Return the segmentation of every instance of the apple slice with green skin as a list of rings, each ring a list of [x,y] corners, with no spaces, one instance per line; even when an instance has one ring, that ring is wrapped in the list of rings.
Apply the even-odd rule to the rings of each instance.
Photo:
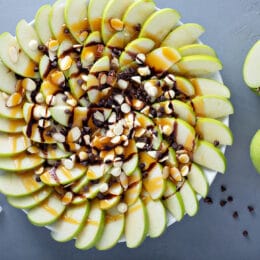
[[[231,131],[226,125],[219,121],[214,119],[208,118],[198,118],[196,124],[196,133],[203,139],[213,144],[217,142],[222,145],[232,145],[233,141],[233,136]]]
[[[204,95],[206,96],[198,96],[193,99],[192,100],[192,104],[194,109],[197,116],[202,117],[217,118],[221,118],[230,115],[234,113],[234,109],[230,101],[224,97],[218,96],[208,95]]]
[[[145,189],[149,194],[153,200],[156,200],[161,198],[165,190],[166,184],[165,180],[163,178],[162,171],[162,167],[159,163],[155,164],[153,168],[148,171],[147,176],[147,177],[143,179],[143,184]]]
[[[22,104],[17,106],[13,107],[10,108],[6,106],[7,101],[9,97],[4,95],[3,92],[0,92],[0,116],[5,118],[12,119],[22,119],[23,117]]]
[[[212,170],[217,171],[221,173],[224,173],[226,169],[226,159],[222,152],[217,148],[209,142],[200,140],[201,141],[197,141],[195,147],[193,155],[193,161],[198,164]]]
[[[89,182],[89,180],[86,175],[83,175],[81,178],[72,185],[72,188],[71,188],[74,193],[79,193],[83,187],[87,185]]]
[[[16,208],[23,209],[30,209],[37,206],[38,205],[48,198],[51,194],[52,190],[51,187],[44,187],[38,191],[31,194],[20,197],[16,197],[8,196],[7,199],[8,203],[14,207]]]
[[[1,174],[0,177],[0,189],[1,193],[6,194],[4,195],[15,197],[19,197],[26,196],[38,191],[45,186],[44,185],[44,184],[40,182],[36,182],[35,178],[34,171],[28,171],[30,172],[22,173],[9,173]]]
[[[36,111],[41,111],[39,110],[46,111],[47,107],[48,106],[43,105],[40,105],[26,102],[25,104],[24,102],[23,109],[23,118],[25,119],[26,123],[29,123],[31,119],[31,118]]]
[[[160,129],[161,129],[163,133],[163,128],[166,126],[168,126],[169,129],[165,135],[170,136],[174,131],[175,122],[176,122],[175,118],[171,117],[165,117],[161,118],[155,118],[154,121],[159,128]],[[158,104],[160,104],[159,102]],[[155,105],[157,105],[156,103]]]
[[[29,139],[23,135],[19,134],[6,134],[0,133],[0,141],[1,145],[0,150],[0,157],[8,157],[16,155],[23,152],[29,147],[31,146],[31,143]]]
[[[35,23],[34,25],[39,38],[43,44],[47,44],[48,41],[52,38],[52,34],[49,23],[49,18],[52,7],[49,5],[43,5],[37,12],[35,18]]]
[[[49,70],[49,67],[51,62],[48,56],[47,55],[43,55],[41,58],[41,59],[39,63],[39,71],[41,79],[44,79],[46,76],[46,72],[50,71]]]
[[[86,38],[82,37],[82,32],[86,31],[86,35],[87,37],[87,32],[89,28],[89,26],[87,16],[88,0],[67,0],[66,3],[64,16],[65,14],[65,22],[70,31],[73,36],[79,43],[83,43]]]
[[[87,46],[93,44],[97,44],[102,43],[102,40],[100,31],[94,31],[90,33],[84,43],[84,46]]]
[[[186,23],[188,24],[183,24],[179,26],[170,33],[169,34],[164,40],[161,45],[162,46],[168,46],[176,48],[179,48],[186,45],[194,43],[205,31],[205,30],[201,25],[193,23]]]
[[[110,0],[89,0],[88,11],[88,17],[90,28],[92,32],[97,31],[101,32],[102,17],[103,15],[104,10],[109,1]]]
[[[18,172],[25,171],[36,168],[37,167],[43,164],[44,160],[37,155],[29,155],[25,153],[21,153],[23,154],[20,154],[10,158],[0,158],[0,169],[8,171],[13,171]]]
[[[259,56],[260,58],[260,41],[257,41],[254,45],[250,50],[245,60],[243,68],[243,75],[245,83],[249,86],[248,87],[260,95],[259,87],[260,85],[260,75],[259,77],[258,69],[260,65]]]
[[[194,55],[205,55],[215,57],[217,57],[216,53],[213,48],[210,47],[210,46],[198,43],[194,43],[196,44],[191,44],[180,47],[178,50],[180,53],[182,57]]]
[[[138,158],[138,153],[135,141],[133,140],[129,140],[129,143],[127,147],[125,148],[124,155],[126,159],[123,164],[122,168],[126,175],[129,176],[134,173],[134,172],[136,169],[137,168],[139,159]]]
[[[25,77],[36,78],[40,77],[37,75],[39,74],[34,71],[36,65],[20,48],[15,37],[14,37],[9,33],[6,32],[0,35],[0,57],[5,66],[9,68],[10,70],[19,75]]]
[[[166,189],[164,195],[164,199],[163,201],[165,206],[171,214],[177,221],[181,221],[184,216],[185,212],[184,205],[181,194],[178,192],[177,191],[176,187],[171,181],[167,181]]]
[[[108,72],[110,69],[110,60],[108,56],[105,56],[101,58],[96,61],[93,65],[90,70],[90,73],[95,74],[93,73],[104,72]]]
[[[142,199],[146,207],[149,225],[148,233],[151,238],[155,238],[160,236],[165,230],[167,226],[167,217],[165,208],[163,204],[160,200],[154,200],[150,197],[148,193],[144,192],[142,194]]]
[[[177,90],[178,90],[182,93],[185,94],[185,95],[190,97],[195,95],[195,91],[193,86],[189,80],[185,78],[181,77],[175,77],[176,82],[175,86]]]
[[[215,73],[221,70],[222,70],[223,67],[219,59],[215,57],[204,55],[193,55],[191,56],[187,56],[182,58],[179,62],[175,64],[170,68],[170,72],[187,76],[196,76],[196,77]]]
[[[106,212],[105,219],[104,229],[101,237],[99,241],[97,241],[96,245],[95,245],[98,250],[107,250],[111,248],[117,244],[123,233],[125,225],[125,218],[124,214],[118,212],[117,208],[112,208]]]
[[[138,127],[140,124],[140,127],[146,129],[152,126],[154,126],[154,124],[152,120],[147,116],[141,113],[135,112],[135,116],[136,114],[135,118],[136,122],[135,124],[138,124]]]
[[[161,47],[157,49],[156,49],[149,53],[146,57],[146,63],[148,66],[156,71],[161,73],[166,71],[174,64],[181,60],[181,57],[179,53],[175,48],[167,47]]]
[[[54,193],[49,197],[45,201],[33,208],[28,211],[28,215],[27,216],[30,222],[35,225],[38,226],[44,226],[49,225],[53,223],[58,220],[63,213],[65,211],[66,207],[61,201],[57,194]]]
[[[38,64],[41,58],[42,54],[42,52],[38,50],[38,47],[40,43],[40,40],[35,30],[32,25],[28,24],[25,20],[21,20],[17,25],[16,30],[16,35],[17,41],[21,48],[34,62]]]
[[[193,216],[195,216],[198,211],[199,207],[199,205],[198,200],[194,191],[189,182],[190,181],[185,181],[185,182],[180,190],[180,194],[182,198],[185,210],[188,215],[192,217]]]
[[[111,27],[110,23],[111,19],[116,19],[116,18],[121,20],[124,14],[126,9],[135,1],[133,0],[127,0],[123,1],[119,0],[109,0],[103,12],[102,19],[101,32],[102,30],[102,37],[105,44],[106,44],[116,31]]]
[[[56,160],[69,157],[72,154],[61,149],[57,147],[53,147],[50,145],[48,145],[47,149],[43,150],[45,151],[40,151],[38,155],[42,158],[50,160]]]
[[[201,78],[194,78],[190,80],[195,88],[196,96],[211,95],[221,96],[226,98],[230,98],[231,94],[230,95],[230,90],[226,86],[219,82],[211,79]]]
[[[125,47],[125,51],[121,54],[119,59],[120,67],[122,67],[126,66],[130,64],[134,61],[134,56],[135,56],[140,53],[146,54],[148,53],[154,48],[155,44],[151,39],[147,38],[139,38],[132,41]]]
[[[158,47],[171,30],[175,27],[178,22],[180,18],[180,14],[175,10],[169,8],[165,8],[158,11],[152,14],[145,22],[139,35],[139,37],[146,37],[151,39],[156,43],[156,47]]]
[[[5,66],[1,60],[0,61],[0,76],[1,80],[0,85],[0,91],[2,91],[8,94],[13,94],[16,90],[17,79],[16,78],[14,72],[9,69]]]
[[[87,178],[90,180],[96,180],[100,178],[106,174],[110,168],[107,164],[97,164],[95,165],[89,165],[88,167],[87,174]]]
[[[178,162],[176,157],[176,153],[174,149],[171,147],[167,150],[169,150],[168,155],[168,157],[167,164],[172,167],[176,167],[178,166]]]
[[[82,231],[78,234],[75,245],[75,247],[79,249],[86,250],[94,246],[100,239],[101,238],[104,227],[105,221],[105,216],[104,211],[103,211],[99,208],[99,204],[98,201],[92,201],[91,206],[89,214]]]
[[[260,173],[260,130],[258,130],[254,136],[251,142],[250,147],[250,156],[254,166],[256,170]]]
[[[40,177],[42,182],[50,186],[56,186],[61,184],[64,185],[71,183],[76,180],[83,176],[83,175],[86,171],[86,167],[79,164],[75,164],[75,166],[70,170],[67,169],[63,166],[62,165],[57,168],[51,168],[43,173]]]
[[[139,198],[136,202],[129,207],[126,216],[125,230],[126,244],[128,248],[135,248],[139,246],[144,240],[146,237],[149,228],[149,224],[146,207],[145,206],[141,199]]]
[[[120,201],[121,197],[119,196],[112,196],[112,197],[105,199],[99,201],[99,205],[100,209],[105,210],[107,210],[112,208],[116,206]]]
[[[155,164],[157,161],[157,159],[152,157],[153,156],[151,156],[146,152],[139,152],[139,163],[144,165],[143,170],[148,170],[146,169],[150,168],[150,165]]]
[[[0,116],[0,132],[7,133],[20,133],[22,132],[24,127],[25,127],[26,123],[23,119],[12,120],[4,118]]]
[[[84,226],[86,221],[87,215],[88,217],[90,207],[88,202],[78,205],[72,205],[66,208],[66,210],[62,216],[52,225],[52,230],[51,235],[53,239],[59,242],[66,242],[72,240],[79,233],[80,233]]]
[[[197,165],[193,163],[192,164],[190,170],[190,171],[187,177],[190,184],[193,189],[204,198],[207,196],[209,188],[209,185],[206,177],[202,169]]]

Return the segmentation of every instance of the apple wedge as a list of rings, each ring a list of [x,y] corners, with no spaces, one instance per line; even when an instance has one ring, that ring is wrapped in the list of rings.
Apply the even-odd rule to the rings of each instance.
[[[181,119],[187,122],[191,125],[195,125],[195,123],[196,119],[195,114],[191,106],[186,103],[183,102],[178,100],[173,100],[172,103],[174,111],[175,114]]]
[[[116,206],[120,201],[121,197],[119,196],[111,196],[110,198],[104,199],[99,201],[99,205],[100,209],[104,210],[108,210]]]
[[[17,24],[16,31],[16,38],[18,43],[21,48],[34,62],[38,64],[41,58],[42,54],[42,52],[38,50],[38,47],[40,43],[40,40],[33,26],[29,24],[24,20],[22,20]]]
[[[176,81],[175,88],[179,91],[187,96],[189,96],[190,97],[195,95],[195,91],[193,86],[191,82],[187,79],[182,77],[176,76],[175,79]]]
[[[156,200],[161,198],[165,190],[165,188],[166,184],[162,174],[162,167],[161,165],[157,163],[153,168],[148,171],[147,176],[147,177],[143,179],[143,184],[145,189],[149,194],[153,200]]]
[[[21,76],[26,77],[34,78],[38,78],[38,74],[34,72],[36,65],[20,48],[15,37],[14,37],[9,33],[6,32],[0,35],[0,57],[2,61],[5,65],[7,67],[12,71]]]
[[[66,208],[66,210],[63,214],[52,226],[52,230],[51,235],[53,239],[59,242],[66,242],[73,239],[83,228],[85,224],[86,219],[89,213],[89,209],[90,207],[88,202],[78,205],[72,205]]]
[[[198,40],[198,39],[205,31],[205,30],[201,25],[193,23],[186,23],[188,24],[183,24],[179,26],[170,33],[169,34],[164,40],[161,45],[162,46],[167,46],[177,48],[179,48],[186,45],[191,44]]]
[[[191,216],[191,217],[196,215],[198,211],[199,207],[198,199],[197,198],[195,193],[193,189],[188,181],[185,181],[185,182],[180,190],[180,194],[182,198],[185,210],[188,215]]]
[[[8,100],[9,96],[4,95],[4,93],[2,92],[0,92],[0,116],[5,118],[12,119],[22,119],[23,117],[22,104],[14,107],[7,107],[6,104]]]
[[[191,44],[180,47],[178,50],[180,53],[182,57],[194,55],[205,55],[215,57],[217,57],[216,53],[214,50],[214,49],[207,45],[198,43],[194,43],[196,44]]]
[[[49,225],[53,223],[58,220],[64,211],[65,211],[66,207],[61,201],[57,194],[53,193],[45,201],[33,208],[28,211],[28,215],[27,216],[30,222],[35,225],[38,226],[44,226]]]
[[[98,250],[107,250],[111,248],[117,244],[123,233],[125,225],[125,217],[123,213],[118,212],[117,208],[113,208],[109,210],[108,210],[105,215],[105,220],[104,229],[101,237],[99,241],[97,241],[96,245],[95,245]]]
[[[180,14],[175,10],[169,8],[165,8],[158,11],[152,14],[146,21],[143,26],[139,35],[139,37],[146,37],[152,39],[156,44],[157,48],[160,44],[168,34],[177,24],[180,18]]]
[[[69,157],[72,154],[61,149],[55,145],[54,144],[54,148],[52,145],[48,145],[44,151],[40,151],[38,155],[42,158],[44,159],[51,160],[57,160]]]
[[[101,58],[96,61],[93,65],[90,70],[90,73],[94,74],[100,72],[108,72],[110,69],[110,60],[108,56],[105,56]]]
[[[192,164],[190,170],[190,171],[187,177],[189,182],[191,186],[194,190],[195,191],[204,198],[206,197],[208,193],[209,185],[206,177],[205,174],[201,168],[197,165],[193,163]]]
[[[23,135],[19,134],[18,135],[10,134],[6,134],[0,133],[0,144],[1,142],[0,151],[0,157],[8,157],[16,155],[23,152],[29,147],[30,147],[31,143],[29,139]]]
[[[76,243],[75,244],[76,248],[86,250],[94,246],[100,239],[101,238],[104,227],[105,221],[105,215],[104,213],[99,207],[98,201],[93,201],[91,204],[90,211],[87,219],[82,230],[78,235],[76,239]]]
[[[37,12],[35,17],[35,21],[34,25],[39,38],[43,44],[47,45],[47,42],[52,38],[52,34],[49,23],[49,18],[52,7],[51,6],[47,4],[48,5],[43,5]]]
[[[43,188],[38,191],[37,191],[32,194],[26,195],[21,197],[17,197],[7,196],[7,200],[9,204],[16,208],[23,209],[30,209],[37,206],[38,205],[48,198],[51,194],[52,190],[51,187],[43,187]]]
[[[204,96],[198,96],[193,99],[192,100],[192,104],[194,109],[197,116],[202,117],[207,117],[217,119],[215,118],[220,118],[225,117],[234,113],[234,110],[232,105],[230,101],[224,97],[211,95],[206,95]]]
[[[4,118],[0,116],[0,132],[7,133],[20,133],[22,132],[24,127],[25,127],[26,123],[23,119],[12,120],[5,118]]]
[[[187,76],[196,76],[196,77],[215,73],[221,70],[222,70],[222,65],[220,61],[220,60],[215,57],[204,55],[194,55],[190,56],[187,56],[182,58],[179,62],[175,64],[170,68],[170,72]]]
[[[0,158],[0,169],[8,171],[13,171],[18,172],[25,171],[36,168],[42,164],[43,164],[44,160],[37,155],[27,155],[26,153],[22,153],[13,157],[4,158]]]
[[[34,173],[33,171],[29,171],[29,172],[17,174],[15,173],[9,173],[1,174],[0,177],[0,189],[1,193],[6,194],[4,195],[15,197],[19,197],[26,196],[38,191],[45,186],[44,185],[44,184],[40,182],[36,182],[35,178]]]
[[[213,144],[216,142],[222,145],[232,145],[233,141],[233,136],[231,131],[226,125],[219,121],[214,119],[208,118],[198,118],[196,124],[196,133],[203,139]]]
[[[144,204],[140,198],[134,203],[134,204],[129,207],[126,216],[125,230],[126,244],[128,248],[135,248],[139,246],[144,240],[146,237],[149,228],[149,224],[148,219],[146,208]]]
[[[16,88],[17,80],[15,76],[15,73],[13,72],[5,66],[1,60],[0,61],[0,76],[1,80],[0,85],[0,91],[2,91],[8,94],[12,94],[15,92]]]
[[[79,43],[83,43],[88,35],[89,25],[87,16],[88,0],[67,0],[66,3],[64,12],[65,22],[68,28],[73,36]]]
[[[178,165],[178,161],[177,159],[175,150],[171,147],[169,147],[168,150],[168,154],[167,165],[173,167],[177,167]]]
[[[217,171],[221,173],[224,173],[226,168],[226,159],[222,152],[220,150],[210,143],[206,141],[197,141],[195,147],[193,155],[193,161],[196,163],[209,169]]]
[[[88,169],[86,174],[88,179],[91,180],[96,180],[102,177],[109,171],[110,167],[106,164],[98,164],[94,165],[90,165],[89,164]]]
[[[147,152],[139,152],[139,163],[143,165],[144,167],[143,166],[142,170],[147,170],[152,164],[156,164],[157,160],[157,159],[153,157]]]
[[[162,73],[166,71],[181,59],[181,57],[179,53],[176,49],[169,47],[161,47],[157,49],[156,49],[149,53],[146,57],[146,64],[156,72]]]
[[[258,130],[255,134],[250,143],[250,157],[253,164],[257,172],[260,173],[260,140],[260,130]]]
[[[190,79],[195,89],[196,95],[199,96],[208,95],[212,95],[221,96],[225,98],[230,98],[231,94],[230,95],[230,91],[226,86],[219,82],[214,80],[203,78],[192,78],[194,79]]]
[[[86,175],[83,175],[82,177],[75,182],[73,184],[71,188],[71,190],[75,193],[79,193],[84,186],[86,186],[89,182],[89,181]]]

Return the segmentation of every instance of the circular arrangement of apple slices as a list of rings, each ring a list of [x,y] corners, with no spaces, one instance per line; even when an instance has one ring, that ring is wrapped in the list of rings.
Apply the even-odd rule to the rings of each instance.
[[[167,210],[179,222],[186,213],[192,217],[198,210],[197,194],[205,197],[208,191],[208,184],[202,167],[224,173],[226,162],[220,146],[233,144],[231,130],[220,120],[234,112],[230,100],[230,92],[226,86],[205,77],[220,70],[222,66],[213,49],[196,41],[205,30],[198,24],[179,24],[180,14],[169,8],[158,10],[152,0],[59,0],[53,6],[45,5],[38,10],[33,26],[22,20],[17,24],[16,37],[4,32],[0,37],[0,168],[5,171],[0,177],[0,191],[6,195],[11,205],[28,211],[28,218],[33,224],[41,226],[51,225],[53,239],[64,242],[76,238],[76,248],[87,249],[94,246],[101,250],[112,248],[124,234],[128,248],[137,247],[147,236],[158,237],[163,233],[167,225]]]

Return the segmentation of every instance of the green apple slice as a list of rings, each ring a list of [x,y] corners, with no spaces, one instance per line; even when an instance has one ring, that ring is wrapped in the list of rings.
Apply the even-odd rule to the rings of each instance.
[[[4,118],[0,116],[0,132],[7,133],[21,133],[26,124],[24,120],[22,119],[15,120],[11,120],[6,118]]]
[[[89,26],[87,16],[88,1],[84,0],[68,0],[66,1],[65,12],[65,20],[66,24],[74,38],[80,43],[83,43],[86,38],[87,37],[82,37],[82,32],[87,32],[89,28]]]
[[[124,214],[119,213],[117,209],[116,208],[112,208],[106,212],[105,219],[104,229],[101,237],[99,241],[95,245],[98,250],[107,250],[115,246],[121,237],[123,233],[125,225],[125,219]]]
[[[204,173],[201,168],[197,165],[193,163],[192,163],[190,171],[188,175],[188,180],[192,188],[199,194],[204,198],[206,197],[208,193],[209,185],[206,177]]]
[[[146,207],[149,225],[148,233],[151,238],[155,238],[160,236],[165,230],[167,226],[167,217],[165,208],[163,204],[160,200],[154,200],[147,194],[143,193],[142,195],[142,199]]]
[[[102,177],[107,173],[110,168],[107,164],[98,164],[94,165],[90,165],[89,164],[88,169],[86,174],[88,179],[91,180],[96,180]]]
[[[82,231],[81,231],[77,237],[76,242],[75,244],[76,248],[86,250],[94,246],[100,239],[101,238],[104,227],[105,221],[105,215],[104,213],[99,207],[98,201],[91,202],[91,206],[89,214]]]
[[[43,55],[39,63],[39,71],[41,79],[43,79],[47,76],[46,73],[47,72],[49,72],[49,69],[51,61],[50,60],[48,56],[47,55]]]
[[[186,45],[191,44],[198,40],[199,37],[203,34],[205,30],[201,25],[193,23],[186,23],[188,24],[183,24],[179,26],[170,33],[163,41],[161,46],[170,46],[175,48],[179,48]]]
[[[151,165],[156,163],[157,161],[157,159],[151,156],[146,152],[139,152],[139,158],[140,164],[144,164],[144,166],[143,170],[148,170],[146,169],[150,168]]]
[[[147,38],[139,38],[132,41],[125,47],[125,51],[121,54],[119,59],[120,67],[124,67],[130,64],[134,61],[134,58],[137,54],[141,53],[146,54],[150,52],[154,47],[155,43],[151,39]]]
[[[87,46],[93,44],[97,44],[102,43],[101,35],[100,31],[94,31],[90,33],[87,38],[85,42],[84,41],[84,46]]]
[[[196,133],[198,133],[201,138],[213,144],[217,142],[222,145],[232,145],[233,141],[233,136],[231,131],[226,125],[219,121],[214,119],[206,118],[199,118],[197,119],[196,128]]]
[[[18,135],[10,134],[4,134],[0,133],[0,144],[1,142],[0,151],[0,157],[7,157],[16,155],[25,151],[31,144],[29,139],[23,135],[19,134]]]
[[[185,78],[181,77],[177,77],[175,78],[176,82],[175,86],[177,90],[178,90],[182,93],[185,94],[185,95],[190,97],[195,95],[195,91],[193,86],[189,80]]]
[[[196,115],[201,117],[218,118],[224,117],[233,114],[234,112],[233,106],[229,100],[225,98],[220,96],[207,95],[205,96],[200,96],[196,97],[192,100],[192,104],[195,111]]]
[[[131,158],[124,162],[123,166],[122,167],[123,171],[125,172],[127,176],[129,176],[134,172],[137,167],[139,159],[138,158],[138,154],[134,154]]]
[[[42,164],[43,164],[44,160],[37,155],[27,155],[26,153],[22,153],[11,158],[0,158],[0,169],[8,171],[13,171],[18,172],[25,171],[36,168]]]
[[[185,181],[185,182],[180,190],[180,194],[182,198],[185,210],[188,215],[192,217],[193,216],[195,216],[198,211],[199,207],[198,200],[195,193],[193,189],[188,181]]]
[[[250,147],[250,156],[254,166],[256,170],[260,173],[260,130],[258,130],[254,136],[251,142]]]
[[[45,159],[52,160],[56,160],[68,157],[72,154],[70,153],[65,151],[59,148],[54,148],[50,145],[48,145],[47,149],[44,149],[44,151],[40,151],[39,154],[40,157]]]
[[[194,43],[196,44],[191,44],[180,47],[178,50],[180,53],[182,57],[194,55],[205,55],[215,57],[217,57],[216,53],[213,48],[210,47],[210,46],[198,43]]]
[[[86,219],[89,213],[89,209],[90,207],[88,202],[83,204],[77,205],[72,205],[66,208],[66,210],[62,216],[52,225],[52,230],[51,235],[53,239],[59,242],[66,242],[74,238],[83,228],[85,224]]]
[[[85,92],[82,88],[78,83],[78,81],[81,77],[79,76],[77,77],[71,77],[69,80],[69,85],[71,92],[71,93],[77,100],[81,100],[79,99],[84,96]],[[88,85],[89,84],[91,83],[87,83],[87,87]]]
[[[0,91],[2,91],[8,94],[13,94],[16,90],[17,79],[16,78],[14,72],[13,72],[5,66],[1,60],[0,61],[0,76],[1,80],[0,85]]]
[[[221,96],[226,98],[230,98],[231,94],[230,95],[230,90],[226,86],[219,82],[211,79],[201,78],[192,78],[194,79],[190,79],[195,89],[196,95],[199,96],[208,95],[212,95]]]
[[[84,175],[72,185],[71,190],[75,193],[79,193],[83,187],[87,185],[89,182],[89,180],[86,175]]]
[[[191,106],[181,101],[177,100],[173,100],[172,103],[174,109],[174,113],[181,119],[187,122],[191,125],[195,125],[196,119],[195,113],[194,112]]]
[[[35,28],[38,35],[38,36],[43,44],[47,44],[48,41],[52,38],[52,34],[49,23],[49,18],[52,7],[49,5],[43,5],[37,12],[36,16],[35,17]]]
[[[0,189],[1,193],[6,194],[4,195],[15,197],[19,197],[29,195],[43,188],[44,184],[40,182],[36,182],[34,173],[35,172],[31,171],[30,172],[22,173],[16,174],[18,173],[9,173],[1,174],[0,177]]]
[[[243,69],[243,75],[245,83],[253,90],[257,90],[259,88],[260,84],[260,77],[258,71],[258,69],[260,65],[259,56],[260,58],[260,41],[257,41],[251,49],[248,54],[245,61]]]
[[[221,173],[224,173],[226,168],[226,159],[222,152],[220,150],[210,143],[206,141],[197,141],[194,151],[193,156],[193,161],[196,163],[209,169],[217,171]]]
[[[181,57],[179,53],[176,49],[169,47],[161,47],[159,48],[154,50],[146,56],[146,63],[149,67],[153,69],[157,72],[164,72],[168,70],[172,65],[178,62],[181,58]]]
[[[140,198],[134,203],[134,204],[129,207],[126,216],[125,231],[126,243],[128,248],[135,248],[139,246],[144,240],[146,237],[148,231],[149,225],[147,213],[146,208],[144,204]]]
[[[29,210],[27,217],[31,223],[37,226],[45,226],[54,223],[62,214],[66,208],[66,207],[61,201],[57,194],[54,193],[42,203],[35,207]]]
[[[109,1],[110,0],[89,0],[88,11],[88,17],[90,28],[92,32],[97,31],[101,32],[101,28],[102,20],[103,13],[106,6]]]
[[[94,63],[90,70],[90,74],[91,73],[95,74],[93,73],[104,72],[108,72],[110,69],[110,60],[108,56],[105,56],[101,58]]]
[[[52,190],[51,187],[45,187],[37,191],[32,194],[27,195],[20,197],[16,197],[8,196],[7,198],[7,202],[8,200],[9,204],[16,208],[23,209],[30,209],[37,206],[38,205],[48,198],[51,194]]]
[[[52,168],[48,170],[40,176],[42,182],[50,186],[54,186],[62,184],[63,185],[69,184],[83,176],[83,175],[86,171],[86,167],[79,164],[75,164],[75,166],[70,170],[67,169],[63,166],[62,165],[57,168]]]
[[[177,193],[176,187],[171,181],[167,181],[166,192],[165,190],[164,197],[164,204],[165,206],[171,214],[176,220],[177,221],[181,221],[184,216],[185,212],[184,206],[181,194],[178,191]]]
[[[137,124],[142,128],[146,129],[152,126],[154,126],[154,124],[152,120],[153,119],[151,119],[147,116],[141,113],[135,112],[136,117],[135,115],[136,124]]]
[[[215,57],[204,55],[193,55],[191,56],[187,56],[182,58],[181,61],[173,65],[170,69],[171,72],[183,75],[190,76],[201,76],[210,74],[215,73],[221,70],[222,70],[222,65],[220,61],[220,60]]]
[[[120,201],[121,197],[119,196],[113,196],[113,197],[106,199],[101,200],[99,201],[99,205],[100,209],[105,210],[111,209],[112,208],[116,206]]]
[[[152,198],[154,200],[160,199],[162,196],[164,192],[166,184],[162,174],[162,167],[161,165],[157,163],[152,169],[148,171],[147,177],[144,180],[143,178],[143,183],[144,187],[149,194]]]
[[[175,10],[169,8],[165,8],[158,11],[154,13],[148,18],[144,24],[140,33],[139,37],[146,37],[151,39],[155,42],[157,47],[158,47],[171,30],[175,27],[178,22],[180,18],[180,14]]]
[[[12,119],[22,119],[23,117],[22,104],[15,107],[12,107],[10,108],[6,106],[7,101],[9,97],[10,96],[5,96],[1,91],[0,93],[0,116],[5,118]]]
[[[39,43],[40,45],[40,40],[35,30],[32,25],[28,24],[25,20],[21,20],[17,25],[16,30],[16,35],[17,41],[21,48],[35,63],[39,63],[39,62],[41,58],[42,54],[43,53],[38,50]]]
[[[111,19],[122,19],[123,16],[128,7],[135,1],[133,0],[127,0],[123,1],[119,0],[109,0],[104,10],[102,18],[102,27],[101,25],[102,31],[102,36],[104,43],[107,43],[116,31],[111,27],[110,23]]]
[[[176,153],[174,149],[171,147],[169,149],[168,147],[168,152],[169,150],[168,155],[167,164],[172,167],[176,167],[178,166],[178,162],[176,157]]]

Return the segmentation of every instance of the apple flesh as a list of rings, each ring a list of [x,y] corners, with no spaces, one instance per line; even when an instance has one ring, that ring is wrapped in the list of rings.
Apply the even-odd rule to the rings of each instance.
[[[0,59],[0,76],[1,80],[0,85],[0,90],[8,94],[12,94],[15,92],[15,88],[17,83],[17,78],[16,80],[15,74],[6,67]]]
[[[255,168],[260,174],[260,130],[258,130],[252,140],[250,146],[250,156],[254,166],[255,166]]]

